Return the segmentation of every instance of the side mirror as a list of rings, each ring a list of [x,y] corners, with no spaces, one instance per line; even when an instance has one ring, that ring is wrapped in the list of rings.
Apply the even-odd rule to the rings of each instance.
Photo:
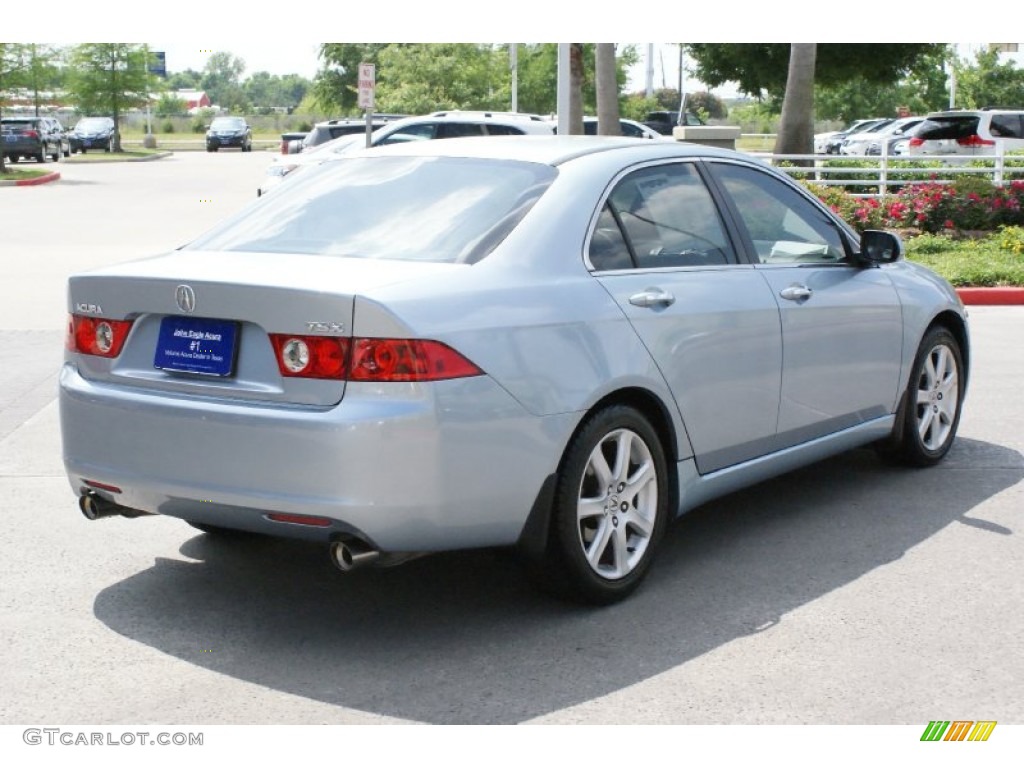
[[[893,263],[904,257],[904,247],[901,239],[893,233],[877,230],[867,230],[862,233],[860,244],[860,251],[857,257],[859,262],[865,266],[877,266],[883,264]]]

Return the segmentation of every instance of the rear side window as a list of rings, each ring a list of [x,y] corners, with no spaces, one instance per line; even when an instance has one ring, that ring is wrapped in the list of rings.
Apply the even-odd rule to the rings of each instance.
[[[552,166],[536,163],[485,159],[377,156],[339,159],[306,170],[289,185],[288,192],[269,196],[186,247],[190,249],[313,254],[359,258],[473,263],[485,257],[517,225],[558,174]]]
[[[953,140],[965,138],[977,134],[979,117],[970,115],[956,116],[945,116],[929,118],[924,121],[915,132],[916,137],[925,140]]]
[[[486,127],[486,131],[488,135],[523,135],[524,132],[520,129],[512,126],[496,124],[488,124]]]
[[[606,202],[590,244],[589,259],[596,269],[622,269],[634,265],[639,268],[654,268],[719,265],[733,262],[732,249],[709,191],[693,165],[688,162],[647,167],[630,173],[618,183]]]
[[[990,131],[991,135],[996,138],[1024,138],[1024,126],[1021,125],[1024,120],[1024,116],[1018,115],[997,114],[992,116],[991,120]]]
[[[480,124],[474,123],[443,123],[438,126],[437,138],[479,137],[478,136],[484,135],[484,129]]]

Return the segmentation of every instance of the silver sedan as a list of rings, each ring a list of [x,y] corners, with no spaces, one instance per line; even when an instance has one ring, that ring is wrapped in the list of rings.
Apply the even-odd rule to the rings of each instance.
[[[919,466],[938,463],[954,441],[968,378],[969,338],[965,310],[948,283],[903,258],[900,240],[882,231],[858,236],[803,188],[756,160],[731,152],[680,143],[591,137],[493,137],[416,143],[358,152],[318,165],[185,247],[166,255],[74,276],[69,280],[67,349],[59,383],[64,466],[86,517],[169,515],[215,535],[238,530],[322,541],[339,568],[394,564],[423,553],[474,547],[516,547],[538,581],[576,599],[605,604],[625,597],[643,581],[669,521],[710,499],[854,447],[875,443],[884,458]]]

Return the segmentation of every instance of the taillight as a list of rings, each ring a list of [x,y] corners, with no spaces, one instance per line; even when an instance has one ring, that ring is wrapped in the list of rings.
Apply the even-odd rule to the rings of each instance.
[[[108,358],[113,358],[119,355],[132,325],[132,321],[109,319],[73,315],[69,317],[65,348],[75,352]]]
[[[349,349],[349,340],[345,338],[316,336],[294,336],[282,334],[270,334],[270,338],[275,350],[277,362],[282,375],[288,377],[331,379],[344,379]]]
[[[918,137],[910,138],[909,146],[914,147],[919,147],[924,144],[924,140]]]
[[[356,339],[353,344],[351,368],[348,379],[356,381],[434,381],[480,375],[482,371],[457,352],[441,342],[433,341],[393,339]]]
[[[288,140],[282,139],[280,147],[280,153],[284,155],[288,153]]]
[[[442,342],[422,340],[362,338],[356,339],[317,336],[270,334],[279,370],[285,377],[331,379],[370,382],[390,382],[433,381],[481,375],[481,369]]]
[[[23,134],[29,138],[36,139],[40,138],[39,137],[39,133],[34,130],[26,130]]]
[[[994,146],[995,142],[990,140],[986,140],[975,134],[957,139],[958,144],[965,147],[973,147]]]

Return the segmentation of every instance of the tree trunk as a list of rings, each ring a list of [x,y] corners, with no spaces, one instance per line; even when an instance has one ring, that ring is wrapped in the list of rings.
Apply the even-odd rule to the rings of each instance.
[[[581,43],[571,43],[570,48],[570,82],[569,135],[580,135],[584,134],[583,125],[582,100],[582,85],[584,77],[583,55],[583,47]]]
[[[615,43],[597,43],[595,53],[596,91],[598,126],[597,134],[617,136],[621,135],[619,119],[618,86],[616,68]]]
[[[774,154],[813,154],[813,132],[814,76],[817,44],[802,44],[792,43],[791,47],[786,88],[783,103],[780,127],[775,147]],[[797,165],[811,165],[812,161],[793,161]]]

